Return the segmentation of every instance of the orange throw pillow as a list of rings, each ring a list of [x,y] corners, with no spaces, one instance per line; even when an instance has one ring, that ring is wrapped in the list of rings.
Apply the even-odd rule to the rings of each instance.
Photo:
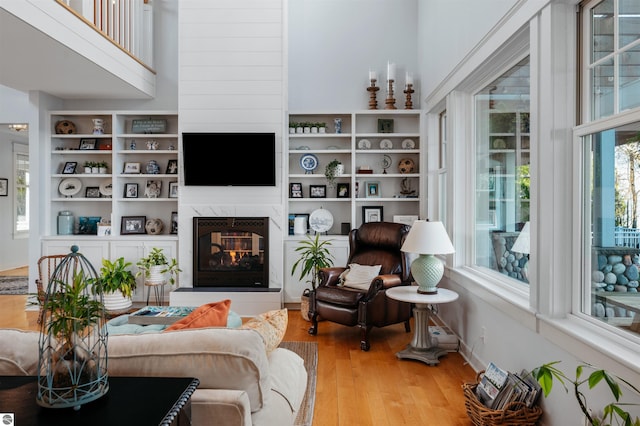
[[[172,331],[191,328],[216,327],[214,326],[226,327],[231,303],[230,299],[211,303],[200,306],[193,311],[188,315],[182,319],[177,321],[163,331]]]

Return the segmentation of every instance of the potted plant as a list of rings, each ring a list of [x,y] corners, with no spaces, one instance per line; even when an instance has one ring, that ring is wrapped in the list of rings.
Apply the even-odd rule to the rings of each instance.
[[[127,262],[121,257],[112,262],[108,259],[103,259],[99,278],[93,288],[94,293],[99,291],[103,293],[104,306],[107,311],[117,311],[129,308],[132,304],[132,295],[137,285],[136,278],[129,268],[132,266],[132,262]]]
[[[320,234],[316,232],[315,239],[308,235],[305,239],[301,240],[298,247],[295,250],[300,256],[292,266],[291,275],[295,274],[299,266],[300,268],[300,280],[310,277],[306,282],[311,284],[312,291],[315,291],[319,278],[319,272],[321,268],[329,267],[333,265],[333,257],[328,248],[332,244],[330,240],[320,240]],[[309,315],[309,297],[310,291],[308,288],[303,291],[301,298],[301,314],[306,321],[310,321]]]
[[[320,122],[316,124],[318,124],[318,127],[319,133],[326,133],[326,123],[324,122]]]
[[[330,187],[335,187],[335,178],[343,174],[344,168],[343,164],[339,160],[335,159],[326,165],[325,170],[325,176],[327,180]]]
[[[632,419],[630,413],[624,410],[622,406],[631,404],[619,403],[619,399],[622,394],[618,380],[624,383],[633,391],[640,395],[640,390],[629,382],[619,377],[612,375],[604,370],[598,369],[588,364],[582,364],[577,366],[574,380],[570,378],[555,365],[560,361],[556,361],[545,364],[532,370],[531,374],[539,383],[546,398],[551,391],[554,379],[559,381],[563,386],[566,392],[570,392],[565,381],[573,386],[573,392],[588,424],[594,426],[602,426],[616,424],[631,426],[640,426],[640,417]],[[602,418],[589,407],[585,395],[579,387],[587,383],[590,390],[604,380],[616,401],[614,401],[602,408]],[[585,369],[593,370],[588,377],[583,378],[582,374]]]
[[[107,163],[104,161],[100,161],[102,162],[98,162],[97,165],[99,169],[99,173],[102,174],[106,174],[107,172]]]
[[[180,271],[177,261],[175,258],[168,259],[160,248],[154,247],[147,256],[140,259],[136,264],[140,270],[136,273],[136,277],[144,273],[146,281],[152,283],[161,283],[166,281],[166,274],[169,274],[169,282],[171,285],[175,284],[175,278]]]
[[[90,161],[86,161],[84,165],[84,173],[92,173],[92,169],[94,166],[94,162]]]

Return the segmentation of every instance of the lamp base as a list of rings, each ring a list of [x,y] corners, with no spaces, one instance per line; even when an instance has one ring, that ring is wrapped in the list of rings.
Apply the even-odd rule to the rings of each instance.
[[[444,273],[444,265],[440,260],[433,255],[421,255],[411,263],[411,271],[414,279],[418,284],[417,292],[421,294],[437,294],[437,286]]]

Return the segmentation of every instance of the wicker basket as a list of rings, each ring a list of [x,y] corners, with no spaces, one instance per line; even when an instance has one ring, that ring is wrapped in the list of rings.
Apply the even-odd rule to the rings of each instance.
[[[532,426],[536,425],[542,413],[542,409],[537,405],[533,407],[529,408],[523,402],[517,402],[511,403],[503,410],[492,410],[479,401],[475,393],[478,383],[471,384],[467,383],[462,385],[465,398],[465,407],[468,415],[472,422],[476,426],[492,426],[496,425],[509,426]]]

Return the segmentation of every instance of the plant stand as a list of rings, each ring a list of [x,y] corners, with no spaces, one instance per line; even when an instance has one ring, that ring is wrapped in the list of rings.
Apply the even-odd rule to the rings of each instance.
[[[147,291],[146,304],[149,305],[149,302],[151,290],[152,288],[154,292],[155,301],[155,305],[160,306],[164,306],[164,287],[167,283],[167,280],[157,282],[145,281],[144,285],[147,287]]]

